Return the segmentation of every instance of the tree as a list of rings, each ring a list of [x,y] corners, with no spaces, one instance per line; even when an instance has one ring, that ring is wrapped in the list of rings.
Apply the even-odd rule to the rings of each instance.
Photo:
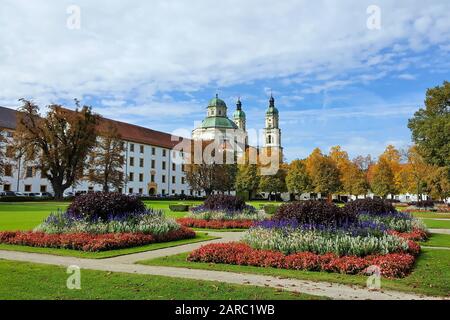
[[[450,170],[445,167],[432,166],[429,174],[427,177],[427,190],[430,195],[434,198],[438,199],[443,200],[450,197]]]
[[[286,182],[286,171],[284,168],[280,168],[275,175],[261,175],[260,178],[259,187],[259,191],[268,193],[269,194],[269,198],[270,200],[272,194],[282,193],[287,191]]]
[[[369,184],[368,184],[366,172],[361,169],[356,163],[352,162],[345,168],[342,181],[343,185],[343,190],[345,190],[348,194],[357,196],[362,194],[366,195],[369,188]]]
[[[90,154],[90,160],[89,180],[97,184],[102,185],[104,192],[109,192],[111,187],[115,188],[116,190],[122,187],[123,183],[123,173],[122,169],[124,164],[124,158],[123,154],[124,150],[124,144],[116,126],[108,122],[106,129],[100,136],[95,147]]]
[[[256,164],[242,164],[238,165],[238,169],[236,179],[236,190],[239,192],[247,192],[250,200],[254,195],[258,189],[260,178],[258,171],[258,168]]]
[[[14,139],[15,150],[25,150],[28,159],[37,159],[37,168],[41,171],[41,175],[49,180],[52,186],[56,199],[62,199],[64,190],[76,183],[83,175],[83,170],[86,166],[85,159],[95,145],[97,136],[96,127],[98,116],[92,113],[91,108],[86,106],[80,107],[79,101],[75,100],[77,107],[75,111],[68,110],[59,105],[53,104],[48,106],[49,111],[45,117],[39,116],[39,106],[25,99],[20,99],[23,104],[18,115],[18,122]]]
[[[196,191],[204,191],[208,197],[215,189],[216,182],[215,181],[215,175],[217,172],[217,165],[213,164],[207,164],[203,163],[201,164],[192,164],[186,165],[186,179],[191,188]]]
[[[420,108],[408,122],[408,126],[412,133],[412,138],[417,147],[418,151],[424,158],[427,163],[438,166],[450,168],[450,82],[444,81],[443,85],[428,89],[426,93],[425,108]]]
[[[401,192],[416,193],[417,195],[417,199],[420,200],[421,198],[422,191],[426,186],[427,175],[428,176],[431,169],[431,166],[426,163],[423,158],[419,153],[415,145],[408,149],[407,156],[407,163],[401,167],[400,171],[395,174],[395,180],[397,189]]]
[[[332,194],[340,190],[341,189],[340,174],[336,164],[329,156],[323,156],[317,159],[317,161],[312,168],[312,172],[311,177],[315,192],[327,195],[330,203]]]
[[[308,174],[306,168],[305,160],[294,160],[290,164],[286,178],[286,184],[289,191],[294,194],[301,194],[308,191],[312,190],[312,184],[311,179]]]
[[[371,188],[373,192],[377,195],[383,197],[381,198],[386,198],[387,195],[395,193],[394,178],[394,174],[392,170],[391,166],[387,158],[380,157],[379,161],[373,168],[373,178],[371,184]]]

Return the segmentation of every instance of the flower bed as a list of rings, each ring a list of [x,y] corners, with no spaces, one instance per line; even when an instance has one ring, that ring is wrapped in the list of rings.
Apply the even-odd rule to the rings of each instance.
[[[265,220],[269,216],[262,210],[258,211],[253,207],[245,204],[243,200],[238,197],[226,195],[212,195],[205,200],[204,204],[191,209],[189,214],[184,218],[177,219],[177,222],[185,226],[201,228],[222,229],[239,228],[248,229],[257,221]]]
[[[393,278],[399,278],[408,275],[412,268],[415,260],[413,255],[408,253],[394,253],[383,255],[372,255],[364,257],[350,256],[340,257],[331,253],[320,255],[309,252],[299,252],[294,254],[286,255],[277,251],[255,249],[246,244],[240,243],[227,243],[225,244],[212,244],[206,245],[190,253],[187,260],[195,262],[218,263],[264,267],[269,267],[300,270],[318,271],[335,272],[349,274],[366,274],[368,267],[374,265],[379,266],[383,276]]]
[[[348,206],[349,213],[331,204],[307,202],[299,202],[281,206],[272,219],[256,222],[246,233],[241,243],[205,246],[191,253],[188,259],[193,261],[238,264],[267,267],[335,272],[354,274],[365,273],[368,266],[379,265],[383,275],[389,277],[402,277],[408,274],[413,266],[415,258],[420,252],[420,247],[415,241],[426,239],[428,235],[425,226],[409,214],[397,212],[390,204],[379,200],[365,199]]]
[[[164,234],[156,235],[140,233],[106,233],[102,234],[80,233],[72,233],[50,234],[42,232],[24,232],[20,231],[14,232],[0,232],[0,243],[16,245],[23,245],[36,247],[59,248],[87,251],[101,251],[125,248],[144,245],[159,242],[165,242],[193,238],[195,237],[195,231],[185,227],[181,227]]]
[[[180,218],[176,220],[179,224],[188,227],[202,228],[219,229],[247,229],[251,227],[256,221],[250,220],[210,220],[191,218]]]
[[[92,217],[88,217],[76,214],[70,211],[63,212],[59,211],[51,215],[41,224],[34,229],[34,231],[47,233],[51,234],[56,233],[90,233],[94,234],[113,233],[140,233],[158,235],[167,233],[171,231],[177,230],[180,226],[175,220],[166,218],[161,211],[147,209],[141,211],[121,213],[122,214],[111,214],[101,218],[96,216]]]

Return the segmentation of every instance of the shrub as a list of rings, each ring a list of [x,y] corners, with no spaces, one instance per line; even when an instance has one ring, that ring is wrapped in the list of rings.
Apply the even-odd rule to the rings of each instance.
[[[235,228],[240,229],[248,229],[254,224],[254,220],[210,220],[190,218],[180,218],[176,220],[180,224],[187,227],[203,228],[218,229],[231,229]]]
[[[245,202],[242,198],[230,195],[215,194],[217,195],[211,195],[204,201],[203,208],[209,210],[217,211],[221,210],[233,212],[237,211],[241,211],[247,208],[247,206]]]
[[[195,237],[195,232],[189,228],[181,227],[180,229],[172,231],[163,235],[155,235],[139,233],[118,233],[98,234],[80,233],[58,234],[48,234],[41,232],[0,232],[0,243],[16,245],[24,245],[37,247],[60,248],[87,251],[102,251],[139,246],[157,242],[165,242]]]
[[[352,215],[366,214],[373,215],[380,215],[384,214],[395,213],[396,211],[395,207],[390,203],[381,199],[375,199],[367,198],[365,199],[358,199],[351,202],[345,205],[343,209],[347,214]]]
[[[71,204],[68,209],[72,214],[81,216],[87,218],[94,218],[105,219],[110,215],[116,215],[140,211],[144,211],[146,208],[143,202],[139,198],[114,192],[96,192],[94,193],[88,193],[83,195],[77,196]]]
[[[185,212],[189,211],[189,205],[179,204],[174,204],[176,205],[171,204],[170,206],[169,204],[169,209],[174,212]]]
[[[310,200],[306,201],[299,201],[281,205],[277,210],[273,218],[275,220],[288,220],[295,219],[301,224],[309,224],[316,225],[314,224],[329,225],[338,225],[355,221],[357,216],[352,212],[343,211],[342,209],[331,203],[320,201],[315,201]]]
[[[266,214],[270,215],[274,215],[276,212],[279,206],[275,205],[262,205],[261,208]]]
[[[247,245],[242,243],[233,242],[229,243],[210,244],[205,245],[191,252],[188,257],[188,261],[210,263],[221,263],[239,265],[245,265],[261,267],[270,267],[286,269],[318,271],[335,272],[349,274],[366,274],[368,266],[375,265],[380,267],[382,275],[390,278],[407,276],[412,269],[414,262],[414,256],[406,253],[395,253],[383,255],[373,255],[365,257],[347,256],[339,257],[330,253],[320,255],[309,252],[301,252],[289,255],[285,255],[280,252],[254,249]]]

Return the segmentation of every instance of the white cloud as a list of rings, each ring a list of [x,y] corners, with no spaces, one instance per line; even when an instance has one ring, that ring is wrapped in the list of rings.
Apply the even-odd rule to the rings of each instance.
[[[81,30],[66,29],[66,9],[73,1],[52,2],[43,0],[34,1],[10,0],[2,2],[0,14],[0,84],[0,103],[7,104],[21,97],[33,98],[38,101],[52,101],[87,96],[103,97],[113,94],[133,101],[129,110],[135,113],[133,105],[146,105],[160,91],[194,91],[203,87],[217,84],[222,87],[275,77],[284,78],[294,75],[300,79],[326,73],[330,74],[325,84],[314,85],[308,92],[314,93],[351,84],[351,80],[334,77],[351,71],[364,72],[385,65],[395,65],[394,60],[409,50],[423,50],[434,44],[445,47],[450,40],[449,1],[377,1],[382,11],[382,29],[378,31],[366,29],[366,9],[371,1],[340,1],[335,3],[327,1],[242,1],[232,0],[212,3],[206,0],[178,1],[76,1],[81,9]]]

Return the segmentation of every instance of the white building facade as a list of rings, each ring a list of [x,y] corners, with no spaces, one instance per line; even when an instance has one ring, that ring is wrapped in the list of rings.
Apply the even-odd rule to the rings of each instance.
[[[194,195],[187,182],[184,170],[184,156],[183,152],[174,147],[180,142],[174,140],[170,134],[126,123],[105,119],[103,120],[113,122],[124,140],[124,163],[122,171],[124,178],[123,186],[118,190],[113,190],[123,193],[150,195]],[[31,192],[31,193],[46,192],[52,193],[52,188],[50,183],[32,163],[17,159],[10,152],[6,152],[8,157],[5,173],[1,178],[0,191]],[[16,124],[16,116],[17,112],[11,109],[0,107],[0,126],[7,141],[3,147],[6,151],[11,143]],[[101,191],[102,186],[84,179],[65,191],[76,192]]]

